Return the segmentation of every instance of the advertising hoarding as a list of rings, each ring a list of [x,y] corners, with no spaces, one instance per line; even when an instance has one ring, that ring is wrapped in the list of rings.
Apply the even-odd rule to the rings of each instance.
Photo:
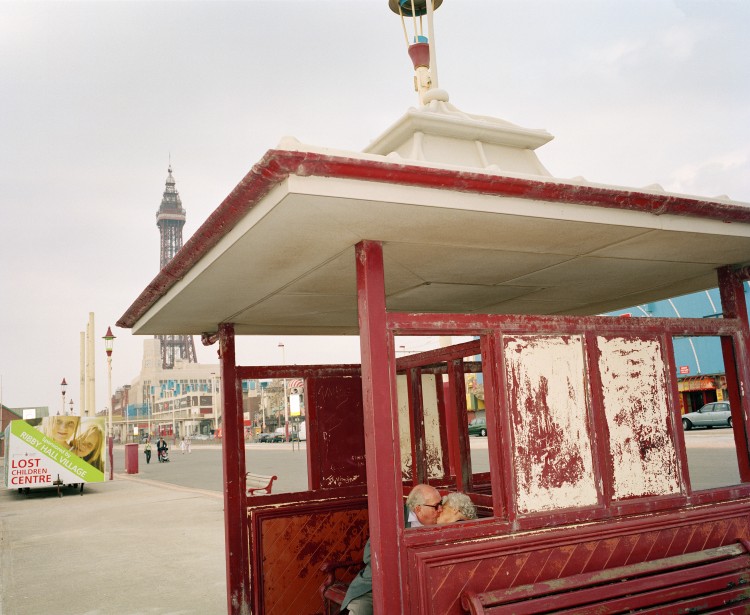
[[[20,420],[10,421],[5,432],[5,443],[4,484],[7,489],[30,489],[100,482],[105,480],[105,455],[104,418],[57,415],[31,421]]]

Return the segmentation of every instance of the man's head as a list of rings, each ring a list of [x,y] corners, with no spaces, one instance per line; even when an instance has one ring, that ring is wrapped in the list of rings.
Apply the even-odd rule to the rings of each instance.
[[[409,510],[414,512],[417,518],[422,525],[433,525],[437,523],[438,516],[442,507],[440,494],[434,487],[424,484],[418,484],[413,488],[406,501],[406,505]]]

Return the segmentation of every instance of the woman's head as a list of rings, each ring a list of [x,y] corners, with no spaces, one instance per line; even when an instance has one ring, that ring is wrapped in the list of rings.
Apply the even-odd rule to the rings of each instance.
[[[93,423],[84,427],[80,435],[75,439],[73,447],[73,452],[78,456],[85,459],[101,456],[101,451],[104,439],[102,431],[98,424]]]
[[[73,442],[72,450],[74,454],[81,458],[90,465],[103,472],[104,470],[104,432],[101,424],[90,420],[84,420],[80,435]]]
[[[69,415],[57,415],[47,418],[47,424],[46,435],[62,446],[68,447],[75,436],[79,425],[80,417]]]
[[[476,509],[469,496],[463,493],[456,492],[452,492],[443,497],[442,504],[442,509],[437,522],[439,524],[452,523],[458,521],[468,520],[477,518]]]

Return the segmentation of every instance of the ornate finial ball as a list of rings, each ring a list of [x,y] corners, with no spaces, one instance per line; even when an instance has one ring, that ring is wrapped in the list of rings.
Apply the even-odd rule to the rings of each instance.
[[[402,14],[406,17],[410,17],[414,15],[418,16],[425,15],[427,11],[427,0],[388,0],[389,6],[390,9],[397,14]],[[434,0],[434,11],[441,6],[443,0]],[[414,11],[411,10],[413,6]]]

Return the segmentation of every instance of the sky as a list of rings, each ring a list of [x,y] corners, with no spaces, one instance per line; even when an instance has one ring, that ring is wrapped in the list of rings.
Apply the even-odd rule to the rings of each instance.
[[[91,311],[95,313],[97,409],[107,407],[106,357],[101,337],[113,326],[112,388],[131,383],[140,370],[144,339],[113,325],[159,271],[159,236],[156,219],[170,162],[187,217],[183,233],[185,242],[264,153],[288,134],[307,144],[359,152],[417,102],[401,25],[384,0],[302,0],[33,2],[0,1],[0,401],[9,407],[61,406],[60,380],[70,383],[67,398],[79,402],[79,341]],[[658,184],[668,191],[704,196],[726,196],[750,204],[750,1],[735,0],[445,0],[434,16],[439,85],[459,109],[549,131],[556,138],[536,152],[551,175],[635,188]],[[261,337],[239,340],[237,358],[239,364],[281,364],[281,342],[287,363],[359,362],[357,339]],[[196,342],[199,362],[217,363],[216,350]]]

